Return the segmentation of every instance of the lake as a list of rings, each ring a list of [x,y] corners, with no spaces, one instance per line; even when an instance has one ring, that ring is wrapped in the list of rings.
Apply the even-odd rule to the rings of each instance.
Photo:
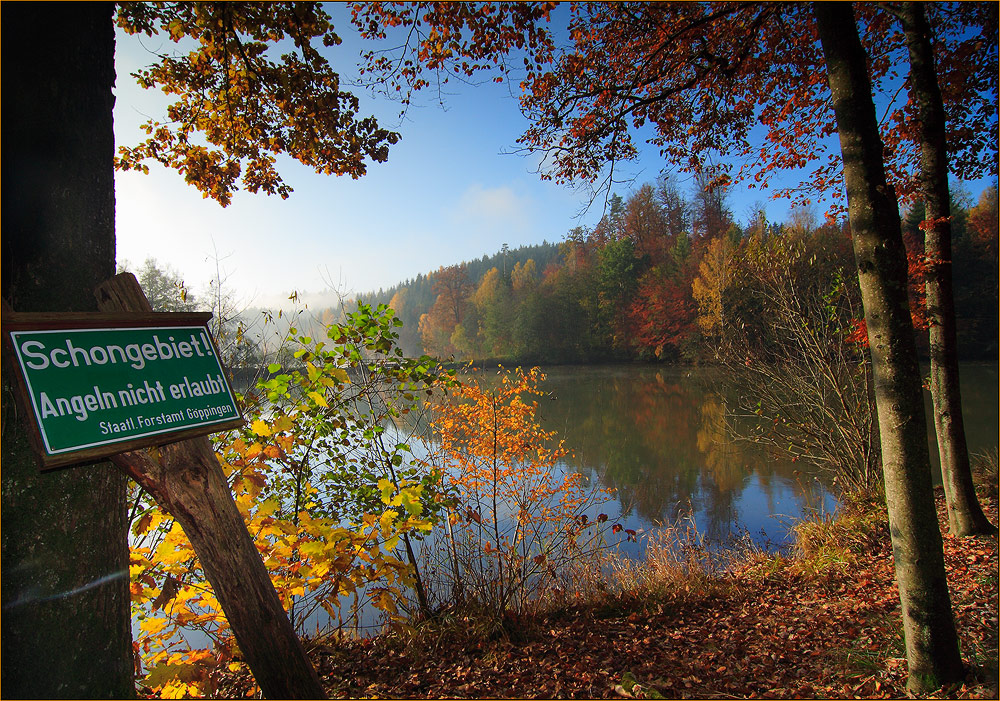
[[[707,546],[716,550],[748,539],[761,548],[778,551],[791,545],[790,527],[804,516],[833,513],[837,506],[831,475],[806,462],[770,453],[759,445],[735,439],[726,429],[726,387],[719,370],[714,368],[631,365],[559,366],[546,369],[546,379],[541,386],[548,396],[538,398],[538,418],[544,430],[557,432],[572,452],[557,469],[582,473],[593,486],[615,490],[610,501],[587,512],[592,521],[601,513],[640,535],[634,542],[621,537],[618,548],[629,556],[641,558],[649,539],[641,537],[666,524],[690,517]],[[969,447],[972,452],[995,451],[998,443],[998,375],[996,365],[966,364],[960,369]],[[926,393],[931,462],[938,465],[928,393]],[[371,610],[361,611],[361,628],[373,632],[379,616]],[[480,370],[474,376],[489,385],[496,376],[496,370]],[[306,624],[322,628],[328,622],[321,614]]]
[[[616,489],[615,500],[604,509],[612,519],[620,515],[629,528],[644,531],[675,520],[682,514],[692,514],[700,534],[714,544],[746,535],[764,547],[779,547],[790,543],[788,528],[795,520],[811,512],[831,512],[836,506],[829,475],[802,461],[769,453],[759,446],[734,439],[725,429],[726,402],[718,371],[712,368],[618,365],[549,367],[544,387],[551,395],[539,401],[539,416],[544,429],[557,431],[574,454],[565,467],[576,470],[598,484]],[[970,452],[996,450],[998,439],[998,377],[996,364],[962,364],[961,373],[964,414]],[[930,395],[925,391],[932,462],[937,472],[938,459],[930,408]]]

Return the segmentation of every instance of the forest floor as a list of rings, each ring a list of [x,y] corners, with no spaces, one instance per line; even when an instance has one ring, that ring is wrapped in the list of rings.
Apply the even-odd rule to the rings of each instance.
[[[874,533],[833,532],[833,538],[853,542],[851,558],[823,557],[824,545],[813,548],[811,560],[765,555],[748,556],[743,567],[718,577],[717,585],[652,597],[621,599],[559,611],[525,622],[516,633],[490,640],[463,630],[460,625],[425,627],[419,635],[407,638],[388,633],[369,639],[306,644],[331,698],[821,698],[906,698],[906,665],[902,639],[900,606],[885,523]],[[967,675],[965,681],[935,695],[939,698],[997,698],[998,636],[998,559],[997,536],[960,539],[945,535],[944,544],[948,581]],[[246,675],[230,679],[220,691],[227,695],[254,694]],[[980,495],[992,523],[997,523],[996,487]],[[943,494],[938,490],[939,518],[946,533]]]

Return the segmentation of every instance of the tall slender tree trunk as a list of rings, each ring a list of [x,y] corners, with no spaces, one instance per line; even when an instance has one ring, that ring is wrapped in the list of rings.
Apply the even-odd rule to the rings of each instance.
[[[934,502],[920,375],[907,294],[907,266],[896,197],[887,184],[867,62],[850,3],[815,2],[813,6],[825,58],[841,146],[853,241],[872,358],[885,487],[896,575],[899,588],[909,671],[908,689],[919,694],[961,679],[963,674],[944,567],[942,543]]]
[[[16,311],[97,311],[92,289],[115,272],[113,136],[114,35],[112,3],[4,3],[2,58],[2,294]],[[126,483],[123,475],[106,462],[40,474],[4,370],[2,407],[2,696],[10,698],[120,698],[134,696],[128,568]]]
[[[925,208],[925,253],[927,264],[926,296],[929,326],[930,381],[935,426],[951,533],[961,536],[995,532],[996,528],[986,518],[975,494],[965,433],[960,394],[956,328],[952,281],[951,218],[944,107],[935,69],[930,28],[921,2],[902,3],[900,15],[909,53],[910,67],[910,94],[917,104],[920,119],[921,157],[920,179]]]

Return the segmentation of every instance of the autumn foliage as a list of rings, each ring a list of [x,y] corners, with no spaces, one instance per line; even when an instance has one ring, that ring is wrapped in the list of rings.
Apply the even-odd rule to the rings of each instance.
[[[280,598],[299,635],[361,626],[360,609],[380,611],[388,622],[401,621],[412,590],[419,589],[419,573],[409,545],[425,536],[440,519],[447,499],[437,474],[412,457],[406,440],[392,426],[419,404],[418,395],[449,383],[428,359],[401,359],[394,345],[394,319],[386,309],[361,305],[343,324],[330,327],[325,342],[291,333],[299,368],[269,367],[270,376],[254,389],[261,402],[247,404],[248,424],[244,431],[229,433],[215,447],[235,500]],[[223,612],[183,530],[164,512],[138,492],[135,496],[130,562],[132,604],[139,631],[135,645],[137,668],[147,689],[165,698],[214,694],[221,673],[242,663]],[[318,614],[325,614],[327,623],[317,624]]]
[[[162,118],[151,118],[143,127],[148,138],[136,146],[119,146],[116,169],[148,172],[149,160],[178,171],[205,196],[227,206],[240,184],[245,190],[288,197],[292,190],[276,170],[277,157],[287,155],[323,174],[363,176],[369,161],[384,162],[400,135],[380,127],[374,117],[360,117],[358,97],[343,89],[339,78],[318,46],[333,47],[342,42],[319,3],[126,3],[119,5],[118,24],[126,33],[163,36],[183,50],[160,54],[158,63],[133,74],[143,88],[157,88],[177,99]],[[270,55],[273,43],[288,42],[290,48],[277,61]]]
[[[605,490],[592,490],[581,475],[560,463],[568,453],[564,444],[538,424],[536,398],[545,395],[539,386],[544,376],[536,367],[526,372],[519,368],[512,371],[501,370],[497,378],[478,377],[468,378],[446,402],[434,404],[434,432],[439,442],[431,461],[445,471],[458,499],[457,508],[449,513],[448,541],[440,545],[446,565],[440,566],[442,580],[439,584],[457,605],[485,611],[496,623],[507,624],[554,597],[558,598],[574,587],[574,567],[589,565],[606,544],[603,537],[612,529],[607,516],[593,511],[608,498]]]

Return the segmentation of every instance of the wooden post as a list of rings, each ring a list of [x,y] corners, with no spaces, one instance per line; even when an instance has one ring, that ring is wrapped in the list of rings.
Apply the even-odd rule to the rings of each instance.
[[[156,450],[125,452],[112,457],[111,461],[150,494],[162,508],[180,523],[189,539],[233,631],[242,654],[264,694],[270,698],[326,698],[319,679],[290,623],[253,541],[237,508],[220,465],[207,437],[203,436],[165,445]],[[95,291],[101,311],[152,311],[135,277],[129,273],[122,273],[101,284]]]

